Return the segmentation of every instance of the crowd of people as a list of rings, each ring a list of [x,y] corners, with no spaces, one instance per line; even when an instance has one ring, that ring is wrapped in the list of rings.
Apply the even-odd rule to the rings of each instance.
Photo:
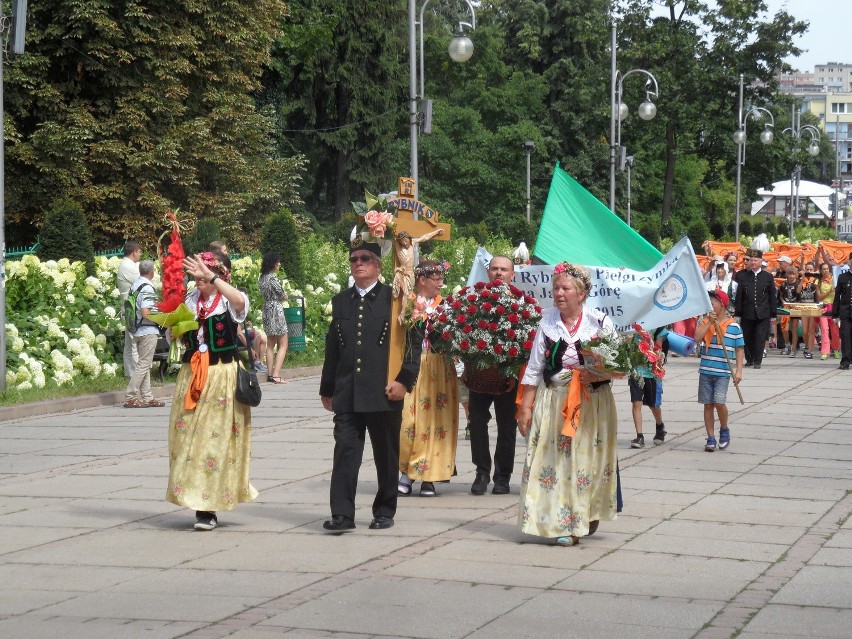
[[[391,326],[401,317],[391,313],[394,288],[381,282],[382,247],[357,239],[348,248],[352,286],[334,296],[319,390],[322,406],[333,414],[334,451],[330,487],[330,515],[322,528],[338,535],[355,529],[355,497],[367,432],[371,441],[378,485],[369,529],[392,528],[399,498],[412,495],[436,497],[438,484],[456,476],[460,402],[464,402],[475,478],[469,493],[483,496],[493,480],[492,494],[511,494],[517,431],[525,438],[526,450],[519,488],[518,528],[526,534],[571,547],[596,531],[600,522],[614,520],[623,506],[617,455],[617,417],[610,374],[585,365],[582,344],[616,334],[609,316],[585,304],[592,287],[589,270],[566,262],[555,265],[551,281],[553,306],[543,312],[521,380],[505,376],[497,389],[480,390],[449,355],[432,350],[428,319],[442,309],[441,291],[448,265],[424,258],[414,267],[410,309],[402,324],[407,344],[398,370],[388,371]],[[235,400],[240,345],[253,346],[257,360],[266,355],[270,383],[279,383],[288,339],[281,303],[287,296],[275,274],[282,262],[278,253],[264,254],[259,285],[263,301],[265,352],[258,350],[261,332],[244,324],[249,311],[248,295],[230,284],[230,260],[224,245],[184,259],[184,271],[196,283],[185,299],[199,326],[180,335],[183,354],[170,410],[168,500],[195,511],[195,529],[211,530],[218,525],[217,513],[255,499],[259,495],[250,482],[251,408]],[[804,263],[802,269],[783,259],[780,286],[766,268],[759,250],[749,249],[746,268],[735,272],[736,259],[719,260],[708,274],[707,291],[713,309],[707,316],[669,328],[694,337],[700,354],[698,400],[704,407],[705,451],[725,450],[732,442],[726,402],[730,381],[738,388],[745,367],[760,368],[771,335],[783,354],[796,355],[801,327],[804,357],[810,358],[818,338],[822,360],[833,353],[846,371],[852,359],[852,272],[844,272],[834,283],[830,261]],[[128,331],[126,372],[130,378],[125,407],[162,405],[150,395],[150,356],[160,331],[147,319],[155,303],[152,295],[138,295],[135,310],[138,328]],[[654,444],[664,444],[666,433],[662,415],[662,383],[648,370],[628,382],[636,437],[629,445],[643,448],[642,406],[648,406],[655,420]],[[151,283],[154,267],[131,241],[125,251],[123,297]],[[823,303],[828,312],[822,317],[777,319],[779,304],[804,302]],[[510,257],[492,257],[486,273],[494,285],[513,280],[514,264]],[[493,455],[487,431],[493,404],[498,437]],[[653,341],[661,348],[671,334],[666,326],[653,331]]]

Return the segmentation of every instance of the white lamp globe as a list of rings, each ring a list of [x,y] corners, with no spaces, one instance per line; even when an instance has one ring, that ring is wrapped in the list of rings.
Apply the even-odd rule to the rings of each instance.
[[[620,122],[627,118],[629,111],[628,106],[624,103],[620,101],[618,108],[618,118]]]
[[[474,49],[473,43],[466,35],[458,35],[451,40],[448,47],[448,52],[452,60],[459,63],[468,61],[472,57]]]
[[[638,113],[640,118],[646,121],[648,121],[654,118],[657,112],[657,108],[651,101],[646,101],[639,105]]]
[[[746,140],[746,133],[741,129],[736,131],[733,135],[734,142],[738,145],[744,144]]]
[[[767,128],[762,131],[760,135],[760,139],[763,144],[768,145],[772,143],[774,139],[774,134],[772,130]]]
[[[808,152],[810,155],[816,157],[819,153],[819,147],[815,142],[811,144],[810,144],[808,148]]]

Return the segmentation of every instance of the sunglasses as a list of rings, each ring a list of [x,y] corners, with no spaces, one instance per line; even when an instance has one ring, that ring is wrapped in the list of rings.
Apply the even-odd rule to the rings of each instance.
[[[362,262],[366,263],[371,261],[373,258],[369,255],[362,255],[355,256],[350,256],[349,260],[352,265],[358,262]]]

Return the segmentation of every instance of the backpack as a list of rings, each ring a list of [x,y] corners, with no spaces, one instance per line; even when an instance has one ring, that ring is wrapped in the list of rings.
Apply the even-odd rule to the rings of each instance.
[[[153,294],[154,289],[152,284],[144,283],[138,288],[130,291],[122,306],[122,310],[125,322],[125,330],[131,333],[135,333],[143,322],[142,318],[137,319],[138,311],[137,301],[140,295],[146,286],[150,287]]]

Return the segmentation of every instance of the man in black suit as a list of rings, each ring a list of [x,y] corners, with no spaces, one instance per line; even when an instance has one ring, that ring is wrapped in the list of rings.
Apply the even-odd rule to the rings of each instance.
[[[469,424],[472,461],[476,467],[476,476],[470,490],[473,495],[484,495],[491,479],[492,463],[488,430],[488,426],[491,416],[489,409],[493,402],[497,428],[497,440],[493,462],[494,480],[493,494],[506,494],[510,492],[509,484],[514,465],[516,434],[517,426],[515,401],[517,380],[513,378],[505,378],[505,390],[498,394],[493,394],[476,391],[473,381],[469,380],[465,375],[463,379],[469,388]],[[512,260],[505,256],[496,256],[491,259],[487,272],[489,281],[500,280],[510,284],[514,275],[514,265]]]
[[[326,339],[325,356],[320,385],[320,395],[324,409],[334,412],[334,434],[335,444],[330,492],[331,518],[323,523],[324,529],[334,532],[344,532],[355,528],[355,496],[365,440],[365,431],[369,431],[378,479],[378,491],[373,503],[371,529],[385,529],[393,526],[397,503],[397,478],[400,430],[404,395],[415,385],[419,370],[422,336],[411,335],[401,368],[392,382],[386,385],[390,334],[391,289],[378,281],[381,270],[381,251],[378,244],[365,243],[357,236],[350,248],[350,269],[355,285],[332,298],[332,319]]]
[[[748,268],[738,271],[735,277],[738,284],[735,306],[735,316],[742,329],[745,346],[746,366],[752,366],[756,369],[761,368],[764,349],[770,330],[770,325],[775,323],[777,306],[776,299],[776,288],[772,274],[762,268],[762,251],[755,249],[748,249],[745,254],[748,259]]]
[[[850,270],[843,273],[838,277],[835,289],[835,296],[832,309],[832,319],[840,319],[841,361],[838,369],[848,370],[852,361],[852,252],[847,262]]]

